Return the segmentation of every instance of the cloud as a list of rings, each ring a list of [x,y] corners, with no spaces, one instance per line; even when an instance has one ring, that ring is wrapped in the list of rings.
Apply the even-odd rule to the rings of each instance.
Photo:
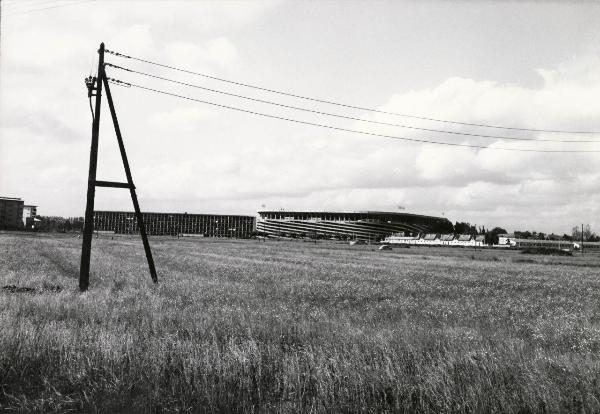
[[[201,43],[184,42],[180,41],[168,43],[164,47],[164,53],[167,60],[174,65],[187,68],[201,68],[207,65],[219,66],[226,68],[237,61],[237,49],[231,41],[224,37],[217,38],[213,38]]]
[[[492,148],[523,149],[600,149],[600,144],[551,143],[536,141],[509,141],[426,134],[421,132],[369,126],[370,130],[388,134],[469,144],[488,145],[487,150],[392,142],[383,139],[359,137],[349,137],[350,147],[340,146],[337,136],[318,134],[319,138],[257,154],[254,160],[255,173],[239,177],[237,184],[259,189],[265,182],[273,192],[262,196],[279,207],[296,208],[307,206],[318,209],[393,209],[399,204],[405,204],[416,212],[445,213],[447,217],[490,225],[520,226],[558,232],[572,221],[584,221],[600,227],[595,216],[588,215],[599,203],[600,176],[595,171],[600,160],[600,154],[537,153],[504,151]],[[561,65],[558,69],[538,71],[543,81],[542,87],[533,88],[453,77],[430,89],[395,94],[379,109],[389,112],[420,114],[467,122],[571,130],[600,130],[600,108],[588,104],[582,111],[582,103],[600,97],[600,80],[595,74],[600,68],[600,60],[594,57],[586,57]],[[553,139],[566,137],[559,134],[494,130],[485,133],[533,139]],[[472,127],[437,123],[436,128],[458,131],[477,131]],[[301,199],[289,197],[285,181],[298,190],[311,194]],[[369,119],[398,122],[397,118],[381,115],[364,115]],[[576,138],[599,139],[595,134],[579,134]],[[366,129],[357,121],[355,128]],[[354,156],[361,153],[358,163]],[[245,172],[245,161],[240,161]]]
[[[144,1],[142,7],[139,1],[133,1],[103,2],[106,14],[104,24],[108,23],[113,24],[120,28],[133,22],[148,23],[161,29],[161,35],[171,40],[175,37],[185,38],[178,34],[194,32],[203,35],[214,32],[247,25],[252,23],[279,5],[281,0],[243,1],[236,0],[207,2],[181,1],[169,1],[167,7],[163,1]],[[123,13],[124,8],[127,12]]]
[[[178,108],[165,112],[156,113],[149,120],[151,124],[162,129],[171,130],[175,129],[188,132],[198,131],[203,121],[212,119],[216,116],[215,111],[206,108],[196,107],[178,107]]]
[[[134,24],[120,30],[114,32],[108,39],[106,46],[109,50],[114,47],[118,47],[120,51],[134,51],[139,55],[147,55],[151,53],[156,46],[155,39],[153,35],[152,25],[147,23],[140,23],[138,24]]]

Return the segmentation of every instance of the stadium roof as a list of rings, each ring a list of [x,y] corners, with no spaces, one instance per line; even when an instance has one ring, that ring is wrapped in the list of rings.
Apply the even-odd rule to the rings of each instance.
[[[440,217],[416,214],[408,213],[373,211],[355,211],[351,212],[339,211],[308,211],[296,210],[292,211],[284,210],[260,210],[257,214],[287,214],[291,215],[300,214],[307,214],[322,215],[326,214],[337,215],[371,215],[374,217],[380,216],[391,217],[407,217],[424,218],[440,220],[448,220],[444,217]]]

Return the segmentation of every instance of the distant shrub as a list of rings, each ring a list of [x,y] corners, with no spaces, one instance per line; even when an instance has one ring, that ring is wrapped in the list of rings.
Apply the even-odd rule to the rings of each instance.
[[[512,260],[513,263],[537,263],[536,260],[535,260],[531,258],[526,258],[514,257]]]
[[[555,248],[539,247],[530,247],[522,250],[521,254],[526,254],[549,255],[572,256],[572,252]]]

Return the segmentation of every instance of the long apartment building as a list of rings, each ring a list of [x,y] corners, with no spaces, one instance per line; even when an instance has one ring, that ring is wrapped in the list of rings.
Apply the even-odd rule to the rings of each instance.
[[[5,197],[0,197],[0,229],[5,230],[18,230],[23,228],[23,212],[24,202],[21,198]]]
[[[336,238],[341,239],[380,240],[394,233],[403,232],[407,234],[429,233],[442,224],[450,224],[448,220],[444,218],[406,213],[384,212],[327,212],[293,211],[259,211],[259,219],[257,223],[257,230],[266,234],[271,237],[312,238]]]
[[[255,216],[231,215],[192,214],[182,213],[162,213],[144,212],[142,214],[147,233],[151,235],[202,235],[208,237],[225,237],[246,238],[250,237],[255,229]],[[94,229],[100,231],[108,231],[125,234],[131,234],[139,232],[137,219],[134,212],[116,211],[94,211]]]

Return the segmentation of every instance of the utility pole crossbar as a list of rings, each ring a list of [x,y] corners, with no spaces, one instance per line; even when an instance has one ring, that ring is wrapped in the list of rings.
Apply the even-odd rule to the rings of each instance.
[[[95,182],[95,186],[98,187],[122,188],[126,188],[128,189],[132,188],[135,189],[135,186],[131,187],[132,186],[128,183],[114,182],[108,181],[104,181],[96,180]]]
[[[105,69],[104,57],[105,49],[104,43],[100,44],[99,54],[98,75],[97,79],[91,78],[86,79],[86,84],[88,88],[88,97],[96,97],[92,131],[92,135],[88,181],[86,210],[85,215],[79,284],[80,291],[87,291],[89,284],[89,278],[91,247],[94,225],[94,200],[96,187],[125,188],[129,189],[133,204],[138,225],[142,239],[151,277],[154,283],[158,283],[158,281],[153,259],[137,197],[120,129]],[[110,111],[128,183],[96,180],[96,176],[98,152],[99,128],[102,89],[105,88]]]

